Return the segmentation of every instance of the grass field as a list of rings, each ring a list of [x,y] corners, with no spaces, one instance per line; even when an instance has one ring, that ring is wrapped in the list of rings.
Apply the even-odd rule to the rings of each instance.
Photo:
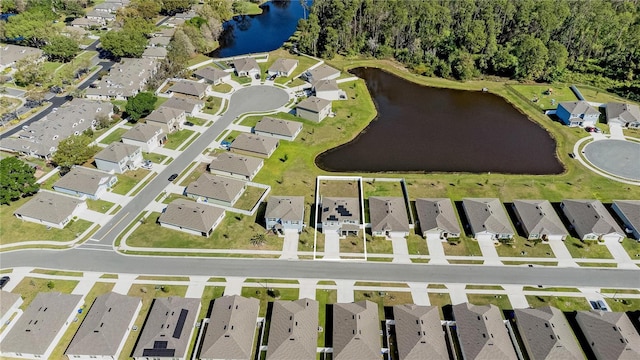
[[[502,244],[496,247],[499,256],[506,257],[554,257],[553,252],[548,244],[531,242],[521,237],[516,237],[516,240],[511,244]]]
[[[246,189],[237,201],[233,206],[238,209],[247,210],[251,210],[257,203],[266,190],[263,188],[252,186],[247,186]]]
[[[260,300],[260,305],[259,316],[264,316],[266,315],[268,303],[277,300],[297,300],[298,298],[299,290],[290,288],[279,288],[270,286],[268,290],[266,287],[243,287],[241,293],[242,296],[250,298],[256,298]],[[277,295],[274,297],[271,295]]]
[[[478,294],[467,294],[467,299],[468,297],[469,302],[475,305],[486,305],[491,304],[495,305],[501,309],[512,309],[512,306],[509,300],[507,295],[501,294],[503,295]]]
[[[445,255],[450,256],[481,256],[482,254],[478,242],[471,238],[462,235],[459,242],[454,241],[442,243]]]
[[[206,163],[198,163],[189,174],[189,175],[184,178],[183,181],[180,182],[180,186],[187,186],[191,183],[195,181],[203,174],[208,171],[207,170],[208,164]]]
[[[431,306],[438,306],[438,309],[440,313],[440,318],[443,319],[443,315],[442,308],[447,305],[451,304],[450,294],[446,293],[437,293],[429,292],[428,294]]]
[[[100,143],[108,145],[114,142],[119,142],[121,139],[123,134],[127,132],[129,130],[122,128],[118,128],[114,130],[108,135],[101,140]]]
[[[384,307],[390,307],[396,305],[413,304],[413,299],[410,292],[390,291],[366,291],[356,290],[354,293],[354,301],[368,300],[378,304],[378,308],[379,316],[381,321],[385,319]]]
[[[571,254],[573,258],[583,258],[606,259],[612,259],[613,257],[605,245],[595,243],[591,241],[583,242],[575,238],[571,237],[567,237],[565,241],[564,240],[565,245]]]
[[[115,204],[104,200],[97,199],[99,200],[86,199],[88,209],[102,213],[105,213]]]
[[[628,238],[623,240],[622,245],[633,260],[640,258],[640,241],[639,241],[632,239],[628,239]]]
[[[33,300],[38,293],[43,292],[58,292],[68,294],[72,292],[77,285],[79,281],[63,280],[52,280],[37,278],[26,277],[10,292],[22,295],[23,303],[20,307],[20,309],[25,310]]]
[[[177,149],[186,139],[194,133],[194,131],[187,129],[183,129],[172,133],[168,135],[167,141],[164,146],[165,148],[173,150]]]
[[[126,195],[132,188],[146,176],[148,175],[149,171],[141,168],[134,170],[130,170],[122,174],[118,174],[118,180],[112,189],[114,193],[122,195]]]
[[[557,104],[560,102],[569,101],[574,101],[578,100],[574,93],[573,93],[569,87],[571,85],[552,85],[546,84],[544,85],[510,85],[518,92],[531,101],[532,105],[537,106],[542,110],[553,109],[557,108]],[[551,94],[547,91],[551,89]],[[555,99],[555,103],[551,102]],[[537,102],[532,100],[537,99]]]
[[[534,308],[537,308],[545,306],[552,306],[556,307],[562,311],[577,311],[590,310],[590,307],[587,301],[584,297],[566,297],[562,296],[558,297],[552,296],[546,296],[526,295],[526,298],[530,306]]]
[[[609,306],[610,310],[614,312],[619,312],[638,311],[640,308],[640,299],[615,298],[606,298],[605,300]]]
[[[212,91],[218,92],[221,93],[228,93],[232,91],[233,89],[234,88],[230,85],[225,83],[221,83],[217,85],[211,87]]]
[[[585,85],[579,85],[575,87],[577,87],[587,101],[602,103],[613,102],[636,103],[634,102],[620,97],[614,94],[609,93],[605,91],[591,86]]]
[[[145,160],[149,160],[153,162],[158,164],[163,162],[167,157],[168,156],[160,154],[154,153],[147,153],[143,152],[143,157]]]

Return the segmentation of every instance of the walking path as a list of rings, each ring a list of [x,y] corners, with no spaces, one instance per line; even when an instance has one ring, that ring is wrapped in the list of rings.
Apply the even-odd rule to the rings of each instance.
[[[409,256],[407,244],[405,237],[392,237],[391,239],[392,243],[394,258],[392,262],[397,263],[411,263],[411,260]]]
[[[442,242],[437,234],[428,234],[426,240],[430,257],[431,257],[429,263],[432,264],[449,264],[445,257],[444,248],[443,250]]]

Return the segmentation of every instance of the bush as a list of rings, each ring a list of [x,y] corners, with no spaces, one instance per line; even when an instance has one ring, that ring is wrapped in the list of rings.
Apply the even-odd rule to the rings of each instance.
[[[47,284],[47,288],[49,289],[53,289],[55,287],[55,283],[52,281],[48,281]]]

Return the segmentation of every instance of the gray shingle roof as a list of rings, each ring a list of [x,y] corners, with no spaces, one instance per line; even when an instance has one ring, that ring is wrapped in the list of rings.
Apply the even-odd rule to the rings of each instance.
[[[599,114],[599,111],[591,106],[588,102],[581,100],[582,101],[562,102],[558,104],[565,109],[570,113],[575,115],[578,114]]]
[[[463,205],[468,220],[474,234],[485,231],[496,234],[510,234],[515,235],[514,231],[508,218],[505,210],[499,199],[495,198],[464,198]]]
[[[304,298],[294,301],[274,301],[269,331],[268,347],[266,360],[312,360],[316,359],[316,350],[318,334],[318,317],[319,303],[314,300]]]
[[[202,97],[205,93],[208,86],[207,84],[201,83],[194,81],[186,80],[182,80],[174,83],[167,91],[172,92],[179,93],[193,96]]]
[[[21,295],[20,294],[16,294],[2,290],[0,290],[0,318],[2,318],[21,297]]]
[[[609,312],[592,310],[591,312],[583,311],[577,312],[576,319],[591,348],[598,359],[605,360],[623,359],[628,360],[640,358],[640,336],[626,314],[621,312]]]
[[[380,327],[378,311],[378,305],[370,301],[361,301],[354,303],[337,303],[333,305],[333,360],[351,360],[355,359],[362,360],[379,360],[381,357],[381,346]]]
[[[316,92],[317,91],[334,91],[339,90],[338,84],[337,84],[336,80],[331,79],[333,80],[319,80],[314,82],[313,86]]]
[[[149,58],[123,58],[120,62],[114,65],[111,69],[108,75],[103,77],[96,88],[87,87],[86,92],[88,96],[92,95],[107,96],[114,97],[118,95],[126,97],[132,96],[144,87],[147,81],[155,72],[157,65],[157,60]]]
[[[223,153],[216,156],[209,165],[210,170],[216,170],[224,172],[229,172],[246,176],[251,176],[255,170],[262,166],[263,160],[255,157],[250,157],[227,153]]]
[[[162,106],[157,109],[151,112],[145,119],[148,123],[150,121],[164,124],[168,124],[184,114],[186,111],[168,107]]]
[[[181,110],[188,113],[192,113],[195,110],[196,106],[204,106],[204,101],[198,99],[190,98],[172,97],[162,104],[162,107],[171,108]]]
[[[0,44],[0,66],[5,66],[14,62],[16,62],[24,58],[31,56],[40,57],[43,55],[43,51],[39,49],[35,48],[28,47],[9,44]]]
[[[626,218],[633,227],[640,233],[640,200],[614,200],[612,204],[615,204],[619,210]]]
[[[4,338],[0,345],[0,349],[4,352],[20,353],[42,355],[45,353],[57,334],[65,325],[65,323],[70,316],[75,311],[83,297],[82,295],[76,295],[62,294],[58,292],[40,292],[21,316],[16,320],[14,325]]]
[[[282,58],[278,58],[269,68],[268,71],[271,72],[283,72],[287,73],[297,66],[298,64],[298,60]]]
[[[252,70],[256,70],[260,71],[260,68],[257,62],[254,58],[248,57],[243,58],[237,59],[233,61],[233,65],[237,72],[248,72]]]
[[[189,184],[186,189],[186,193],[223,201],[230,202],[237,197],[237,195],[243,191],[246,183],[242,181],[230,178],[204,173],[195,181]]]
[[[339,222],[345,220],[355,221],[356,223],[360,222],[359,198],[349,198],[345,197],[341,198],[337,198],[323,197],[321,207],[322,208],[321,215],[321,219],[323,223],[327,221],[337,221]]]
[[[85,202],[85,201],[78,198],[59,194],[47,191],[40,191],[31,199],[15,211],[16,214],[45,221],[52,223],[59,223],[70,216],[77,207],[79,205]]]
[[[513,203],[515,209],[518,214],[524,228],[527,233],[528,234],[563,235],[568,235],[568,233],[559,217],[548,200],[514,200]]]
[[[606,104],[606,117],[608,123],[612,119],[622,119],[623,122],[640,122],[640,109],[639,105],[623,103],[611,102]]]
[[[122,139],[128,139],[145,143],[157,135],[162,133],[162,128],[158,126],[150,124],[144,123],[138,123],[129,130],[122,135]]]
[[[209,66],[195,70],[194,74],[207,80],[212,82],[216,82],[223,78],[230,76],[230,74],[222,70]]]
[[[110,292],[97,297],[94,302],[66,351],[65,354],[70,355],[103,356],[115,356],[119,346],[123,338],[128,335],[128,327],[138,312],[138,308],[141,304],[141,299],[137,297],[128,296]]]
[[[154,36],[156,37],[151,37],[149,40],[149,44],[152,45],[166,46],[170,43],[171,37],[167,36]]]
[[[114,176],[114,175],[101,171],[95,170],[80,166],[74,166],[68,173],[53,184],[54,189],[59,188],[66,189],[87,194],[95,194],[101,185],[109,183]]]
[[[158,220],[159,222],[205,233],[209,231],[220,217],[224,215],[224,210],[219,208],[183,199],[176,199],[168,205],[164,212],[160,216]]]
[[[311,70],[309,70],[309,72],[314,81],[322,80],[337,74],[340,74],[340,71],[336,69],[325,64],[323,64]]]
[[[265,212],[265,218],[272,218],[281,219],[287,221],[303,221],[304,215],[304,196],[292,196],[288,197],[284,196],[271,196],[268,201]]]
[[[296,107],[302,109],[314,112],[319,112],[327,107],[331,105],[331,101],[316,97],[317,96],[311,96],[297,104]]]
[[[181,358],[186,356],[192,333],[201,305],[201,299],[197,298],[167,297],[169,298],[155,298],[152,307],[146,320],[135,349],[133,353],[133,357],[146,357],[153,358],[158,357]],[[165,355],[158,355],[159,352]]]
[[[275,138],[256,135],[245,133],[240,133],[235,139],[232,143],[231,148],[235,150],[239,150],[244,151],[251,152],[263,155],[269,155],[279,144],[279,140]]]
[[[396,338],[399,360],[420,360],[424,359],[427,353],[429,359],[438,360],[448,360],[449,356],[445,339],[445,334],[440,319],[438,307],[434,306],[420,306],[412,304],[405,305],[397,305],[393,307],[393,311],[395,320]]]
[[[453,305],[453,313],[456,323],[456,328],[462,353],[466,359],[486,360],[509,359],[509,360],[516,359],[516,354],[505,325],[499,308],[494,305],[482,306],[478,306],[467,303]]]
[[[153,47],[149,47],[145,49],[142,55],[143,58],[163,58],[167,56],[167,49],[164,47],[159,46],[155,46]]]
[[[203,343],[200,355],[200,359],[241,359],[248,360],[251,358],[259,308],[259,300],[254,298],[246,298],[235,295],[233,296],[224,296],[215,300],[213,306],[211,316],[211,320],[208,325],[203,339]]]
[[[527,349],[529,356],[532,360],[569,360],[573,359],[578,360],[584,359],[584,355],[570,326],[563,313],[555,307],[546,306],[538,309],[514,309],[517,321],[516,322],[519,332],[522,338],[527,345]]]
[[[588,234],[592,233],[601,235],[606,234],[616,233],[622,236],[626,236],[624,232],[609,213],[604,206],[599,200],[562,200],[563,210],[575,220],[572,224],[577,233],[581,238]]]
[[[407,210],[405,204],[404,199],[400,197],[369,197],[369,208],[371,225],[373,232],[386,231],[396,231],[409,232],[409,224]]]
[[[279,119],[274,118],[270,117],[264,117],[255,125],[254,130],[257,131],[291,137],[299,131],[302,126],[302,124],[298,122]]]
[[[416,210],[420,226],[422,232],[433,229],[439,229],[450,233],[459,234],[461,233],[460,227],[451,200],[447,198],[418,198],[415,202]]]
[[[111,144],[94,156],[98,159],[110,162],[114,162],[116,163],[132,155],[141,148],[135,145],[125,144],[120,142],[111,143]]]

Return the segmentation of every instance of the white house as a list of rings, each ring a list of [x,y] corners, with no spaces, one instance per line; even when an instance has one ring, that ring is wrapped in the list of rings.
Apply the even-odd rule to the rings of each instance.
[[[624,232],[599,200],[563,200],[560,206],[571,225],[581,240],[622,241],[625,236]]]
[[[276,76],[287,77],[291,76],[291,75],[298,65],[298,60],[282,58],[278,58],[269,68],[267,73],[271,76]]]
[[[332,105],[331,101],[319,98],[315,96],[311,96],[296,105],[296,115],[304,119],[316,122],[321,122],[325,118],[331,114],[332,109],[331,105]]]
[[[254,58],[248,57],[237,59],[233,61],[233,66],[235,69],[237,76],[241,77],[242,76],[247,76],[253,78],[256,74],[260,74],[261,70],[257,62]]]
[[[315,92],[315,96],[327,100],[346,100],[346,93],[340,89],[336,81],[334,80],[318,80],[313,85],[313,91]]]
[[[40,191],[31,199],[16,210],[13,214],[19,219],[60,229],[64,228],[73,218],[83,211],[87,209],[87,205],[85,199],[70,196],[47,191]]]
[[[117,182],[117,177],[112,174],[80,166],[74,166],[70,171],[53,184],[53,189],[58,192],[80,197],[85,196],[90,199],[97,200],[109,189]]]
[[[140,147],[144,152],[150,152],[166,143],[167,137],[162,128],[158,126],[144,123],[139,123],[122,135],[122,143]]]
[[[127,171],[136,169],[141,165],[143,160],[141,148],[138,146],[117,142],[111,144],[97,154],[94,159],[98,169],[109,172],[109,171],[113,171],[117,173],[123,173]]]

